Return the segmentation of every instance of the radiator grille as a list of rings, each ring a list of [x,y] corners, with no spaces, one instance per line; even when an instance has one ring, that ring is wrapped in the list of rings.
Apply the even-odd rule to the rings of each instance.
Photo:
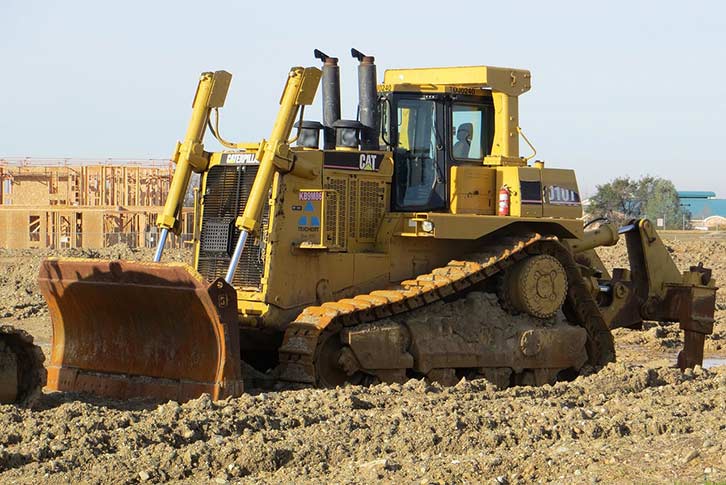
[[[235,226],[236,217],[242,213],[257,172],[258,165],[231,165],[218,165],[211,168],[207,175],[203,205],[202,225],[200,235],[200,245],[198,271],[210,282],[217,278],[225,276],[233,250],[240,232]],[[232,282],[233,286],[250,290],[259,290],[264,267],[265,245],[258,234],[266,235],[269,217],[269,204],[265,201],[259,228],[256,234],[248,238]]]

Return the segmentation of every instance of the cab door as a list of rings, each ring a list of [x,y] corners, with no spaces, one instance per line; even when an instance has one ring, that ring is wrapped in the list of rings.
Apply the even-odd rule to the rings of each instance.
[[[392,188],[392,210],[400,212],[431,211],[446,209],[447,203],[443,128],[443,101],[436,95],[411,95],[395,95],[392,100],[391,119],[391,142],[393,146],[394,166],[394,174]]]

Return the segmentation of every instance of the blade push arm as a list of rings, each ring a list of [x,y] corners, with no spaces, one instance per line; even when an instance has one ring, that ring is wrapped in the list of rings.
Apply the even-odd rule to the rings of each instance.
[[[157,225],[161,230],[154,262],[160,261],[169,231],[180,232],[179,216],[192,171],[201,173],[207,170],[209,161],[209,154],[204,151],[202,142],[211,109],[223,106],[231,79],[231,74],[225,71],[206,72],[201,75],[192,106],[192,114],[183,143],[177,142],[172,159],[176,166],[164,208],[157,218]]]

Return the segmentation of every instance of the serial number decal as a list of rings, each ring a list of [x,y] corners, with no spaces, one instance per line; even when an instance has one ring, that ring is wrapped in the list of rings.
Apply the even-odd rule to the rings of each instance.
[[[321,201],[323,198],[323,192],[321,191],[313,191],[311,192],[300,192],[299,195],[299,200],[302,201]]]
[[[475,88],[452,87],[451,87],[448,90],[450,93],[468,95],[475,95],[477,92]]]
[[[550,204],[569,205],[580,205],[580,197],[578,192],[571,189],[558,186],[550,186],[548,189],[548,199]]]

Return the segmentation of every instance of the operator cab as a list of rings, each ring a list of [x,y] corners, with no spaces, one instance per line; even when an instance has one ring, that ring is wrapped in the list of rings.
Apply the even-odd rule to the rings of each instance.
[[[451,166],[468,163],[481,164],[484,157],[491,154],[494,132],[494,108],[491,96],[485,95],[483,90],[475,90],[482,94],[394,92],[382,96],[382,143],[391,147],[394,159],[394,174],[392,188],[392,210],[403,212],[448,210],[449,188],[448,178]]]

